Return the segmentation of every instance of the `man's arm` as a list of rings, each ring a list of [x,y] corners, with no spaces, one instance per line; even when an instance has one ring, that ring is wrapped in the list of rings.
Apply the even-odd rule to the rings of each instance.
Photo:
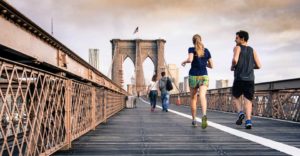
[[[255,65],[254,69],[260,69],[261,67],[261,63],[257,54],[255,50],[253,50],[254,57]]]
[[[238,62],[241,49],[240,46],[236,46],[233,51],[234,53],[232,61],[231,70],[234,71],[234,69]]]

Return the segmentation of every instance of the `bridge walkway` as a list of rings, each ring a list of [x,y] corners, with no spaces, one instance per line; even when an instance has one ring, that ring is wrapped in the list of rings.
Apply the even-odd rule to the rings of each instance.
[[[300,155],[300,123],[270,119],[257,117],[253,117],[253,129],[249,130],[245,129],[244,126],[235,126],[236,114],[216,111],[208,111],[209,127],[202,130],[200,126],[195,128],[191,126],[191,119],[187,118],[190,114],[190,107],[170,105],[169,112],[163,112],[158,108],[154,112],[150,112],[150,107],[145,100],[139,99],[136,109],[125,109],[109,119],[107,123],[99,125],[96,130],[90,132],[73,142],[72,147],[69,151],[59,151],[54,155],[158,155],[183,155],[187,156],[198,155],[203,155],[207,156],[212,155],[268,155],[272,156],[292,154],[293,155]],[[202,111],[198,109],[198,114]]]

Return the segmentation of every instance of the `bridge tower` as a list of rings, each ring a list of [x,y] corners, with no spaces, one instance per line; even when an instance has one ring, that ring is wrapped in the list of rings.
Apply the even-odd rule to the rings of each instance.
[[[155,72],[160,79],[160,72],[165,71],[164,60],[164,45],[166,41],[162,39],[152,40],[144,40],[140,39],[130,40],[112,39],[111,41],[112,45],[112,57],[113,61],[112,68],[112,79],[116,84],[122,85],[123,77],[122,70],[122,66],[127,57],[131,59],[134,65],[135,69],[135,73],[136,81],[135,80],[136,92],[139,93],[144,92],[146,87],[145,85],[144,78],[143,63],[148,56],[151,59],[154,65]]]

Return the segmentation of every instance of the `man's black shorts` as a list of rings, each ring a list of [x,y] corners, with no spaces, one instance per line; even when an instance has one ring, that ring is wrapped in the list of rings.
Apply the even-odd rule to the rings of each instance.
[[[232,89],[232,95],[237,98],[238,98],[243,94],[245,98],[246,98],[251,101],[252,101],[252,100],[254,96],[254,81],[234,81]]]

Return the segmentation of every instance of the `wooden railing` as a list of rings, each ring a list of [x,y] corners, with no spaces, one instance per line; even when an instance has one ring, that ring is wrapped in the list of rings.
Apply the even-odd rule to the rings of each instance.
[[[117,84],[98,70],[93,67],[69,48],[59,41],[5,1],[0,1],[0,110],[0,155],[49,155],[60,149],[69,149],[73,140],[94,129],[99,124],[106,121],[110,117],[125,107],[125,97],[128,93]]]
[[[267,117],[286,120],[290,120],[300,122],[300,79],[289,79],[291,80],[286,80],[270,82],[255,84],[255,96],[253,100],[253,115],[258,116]],[[207,105],[208,109],[230,112],[236,112],[235,108],[232,103],[231,88],[222,88],[220,89],[216,89],[208,90],[207,95]],[[170,103],[176,104],[178,96],[180,96],[180,101],[182,105],[190,106],[190,93],[175,94],[171,95],[170,99]],[[200,102],[198,98],[197,106],[200,107]]]
[[[0,155],[49,155],[58,150],[71,148],[72,141],[92,130],[99,124],[106,121],[110,117],[125,107],[125,97],[126,95],[102,86],[70,79],[60,76],[22,64],[0,58],[0,137]]]

